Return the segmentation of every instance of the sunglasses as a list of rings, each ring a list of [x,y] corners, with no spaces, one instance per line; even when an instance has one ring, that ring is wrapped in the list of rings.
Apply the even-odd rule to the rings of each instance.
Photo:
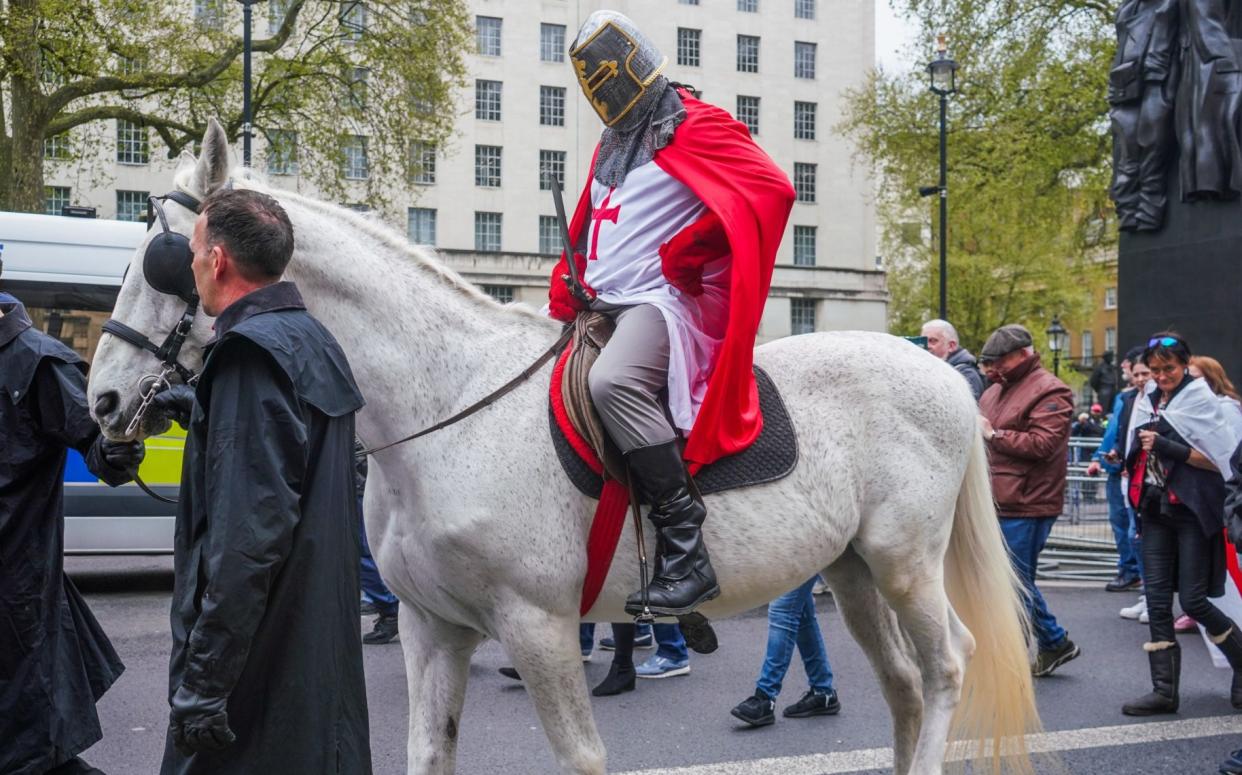
[[[1179,339],[1169,336],[1165,336],[1163,337],[1156,337],[1149,340],[1148,347],[1150,348],[1158,346],[1167,347],[1171,347],[1182,343]]]

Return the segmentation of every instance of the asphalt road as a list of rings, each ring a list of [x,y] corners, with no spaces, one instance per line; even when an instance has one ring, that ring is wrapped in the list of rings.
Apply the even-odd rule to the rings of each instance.
[[[820,604],[820,617],[843,706],[840,716],[798,720],[779,719],[775,726],[754,730],[743,727],[728,714],[731,707],[750,693],[766,642],[766,620],[762,609],[717,624],[722,649],[709,657],[692,656],[692,673],[686,677],[640,682],[636,692],[593,701],[596,719],[608,750],[610,772],[683,775],[785,773],[789,775],[885,771],[891,737],[889,715],[868,665],[829,600]],[[1183,635],[1182,712],[1153,721],[1128,719],[1119,712],[1121,703],[1149,688],[1144,655],[1140,650],[1147,628],[1118,618],[1116,611],[1133,597],[1080,588],[1054,588],[1044,591],[1050,605],[1085,654],[1036,686],[1046,733],[1032,742],[1037,749],[1051,752],[1038,763],[1040,773],[1214,773],[1218,762],[1230,749],[1242,746],[1242,714],[1235,715],[1228,701],[1229,673],[1213,667],[1199,635]],[[166,729],[166,671],[171,560],[163,558],[69,558],[66,564],[127,665],[127,671],[99,704],[105,737],[84,756],[110,775],[156,773]],[[488,641],[476,653],[460,730],[459,773],[549,773],[557,770],[525,690],[495,673],[507,660],[501,645]],[[374,768],[378,775],[404,773],[406,710],[404,667],[399,644],[365,648]],[[800,664],[794,662],[778,707],[797,699],[806,686]],[[592,685],[607,673],[607,652],[599,652],[585,668]]]

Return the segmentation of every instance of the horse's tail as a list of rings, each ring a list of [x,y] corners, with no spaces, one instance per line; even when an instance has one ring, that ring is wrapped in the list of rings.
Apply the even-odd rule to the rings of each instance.
[[[1023,735],[1040,729],[1032,682],[1026,636],[1028,616],[1024,606],[1020,584],[1012,568],[999,527],[991,492],[987,454],[981,435],[976,431],[964,480],[958,496],[945,566],[946,588],[953,608],[974,638],[977,647],[965,673],[960,701],[953,722],[953,739],[971,747],[968,756],[989,762],[992,771],[1033,772]]]

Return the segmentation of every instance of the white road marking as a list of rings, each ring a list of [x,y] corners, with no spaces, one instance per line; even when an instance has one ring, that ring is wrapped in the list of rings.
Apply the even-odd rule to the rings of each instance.
[[[1242,716],[1219,716],[1172,721],[1131,724],[1040,733],[1027,736],[1028,749],[1033,753],[1050,753],[1227,735],[1242,735]],[[774,772],[783,775],[838,775],[866,770],[891,768],[893,764],[892,748],[875,748],[832,753],[722,762],[682,767],[650,769],[620,773],[616,775],[769,775]]]

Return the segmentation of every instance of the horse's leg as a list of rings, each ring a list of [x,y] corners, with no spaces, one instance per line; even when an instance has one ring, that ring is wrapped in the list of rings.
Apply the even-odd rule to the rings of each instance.
[[[933,774],[942,772],[948,736],[953,715],[960,698],[967,661],[974,648],[973,639],[950,609],[943,578],[943,556],[933,557],[926,550],[927,544],[914,548],[920,541],[911,538],[907,551],[900,551],[890,542],[879,556],[865,557],[880,591],[896,613],[898,622],[912,643],[922,676],[923,718],[911,767],[912,772]]]
[[[446,775],[454,772],[458,731],[465,693],[470,657],[483,638],[478,633],[452,624],[403,602],[400,611],[399,626],[409,693],[409,728],[407,750],[407,772],[411,775]]]
[[[529,605],[507,605],[497,607],[506,614],[498,623],[499,635],[528,690],[558,763],[564,772],[576,775],[602,775],[605,771],[605,751],[594,722],[580,650],[577,616],[558,616]]]
[[[848,628],[868,658],[879,680],[893,719],[894,733],[894,775],[905,775],[909,772],[922,720],[923,701],[919,671],[912,658],[910,648],[898,625],[896,616],[877,589],[869,568],[852,548],[848,548],[824,573]]]

